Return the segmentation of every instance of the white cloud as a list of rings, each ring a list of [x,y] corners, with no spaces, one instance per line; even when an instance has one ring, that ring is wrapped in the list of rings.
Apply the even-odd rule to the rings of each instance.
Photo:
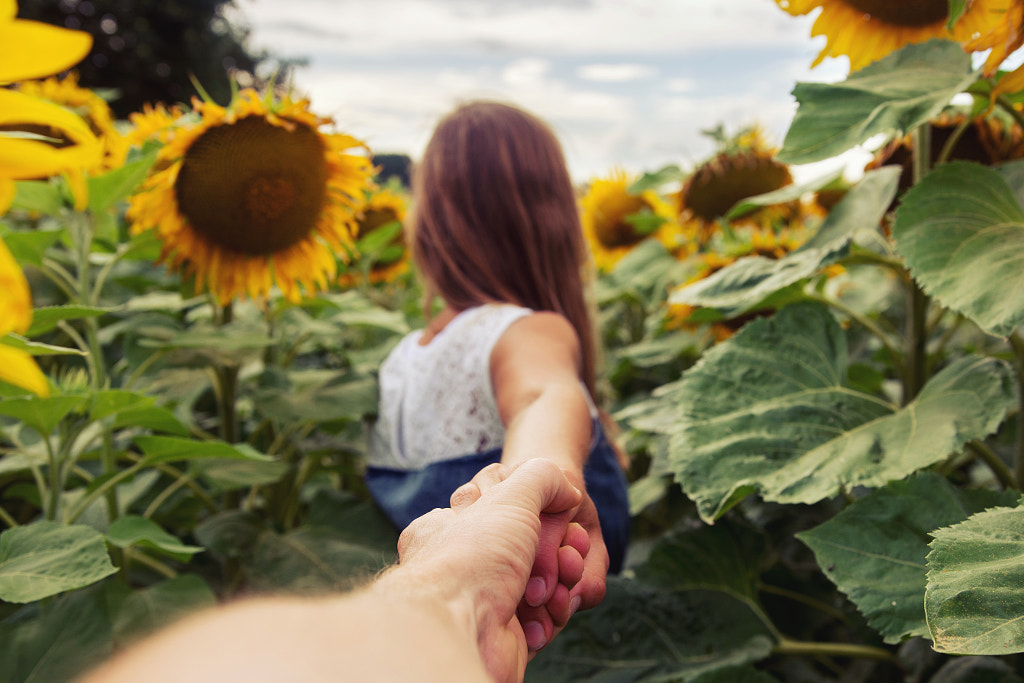
[[[611,83],[622,83],[637,80],[649,79],[657,76],[657,69],[649,66],[638,64],[621,63],[617,64],[588,64],[577,69],[577,74],[581,79],[598,82]]]

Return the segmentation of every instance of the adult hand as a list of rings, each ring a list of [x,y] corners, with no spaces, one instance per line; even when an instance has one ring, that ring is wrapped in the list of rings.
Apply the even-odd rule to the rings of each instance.
[[[583,571],[583,558],[577,546],[585,546],[583,529],[571,523],[584,496],[552,461],[535,458],[514,468],[503,466],[491,471],[483,487],[460,489],[453,497],[453,508],[436,509],[414,521],[402,534],[399,541],[400,572],[450,599],[467,601],[475,622],[481,656],[491,676],[500,681],[521,681],[529,656],[523,622],[517,612],[526,594],[537,590],[527,585],[534,576],[535,558],[541,557],[546,585],[543,594],[550,601],[557,585],[574,587]],[[567,589],[560,614],[567,620],[571,597]]]
[[[602,535],[596,508],[585,492],[583,476],[563,469],[563,473],[584,495],[571,518],[564,534],[559,534],[554,524],[542,534],[527,588],[516,613],[524,627],[531,657],[557,635],[576,611],[597,606],[604,598],[609,559]],[[515,467],[498,463],[484,468],[469,482],[458,489],[452,496],[451,503],[454,509],[473,503],[486,492],[503,481]]]

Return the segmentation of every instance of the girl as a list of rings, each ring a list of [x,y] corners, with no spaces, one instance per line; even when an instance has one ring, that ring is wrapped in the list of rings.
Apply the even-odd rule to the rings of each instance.
[[[582,584],[598,580],[602,597],[605,571],[619,572],[628,539],[629,519],[625,477],[616,454],[604,432],[594,401],[596,353],[594,335],[581,270],[588,262],[573,189],[561,149],[552,131],[537,118],[517,108],[493,102],[476,102],[459,107],[438,124],[414,177],[415,208],[411,224],[411,254],[425,284],[428,325],[403,339],[380,368],[380,410],[371,440],[366,480],[372,495],[400,529],[435,507],[448,507],[451,493],[471,479],[487,487],[487,464],[513,465],[538,456],[554,460],[586,495],[576,519],[591,536]],[[435,296],[442,298],[444,308],[432,318],[428,314]],[[582,608],[594,605],[584,594]]]

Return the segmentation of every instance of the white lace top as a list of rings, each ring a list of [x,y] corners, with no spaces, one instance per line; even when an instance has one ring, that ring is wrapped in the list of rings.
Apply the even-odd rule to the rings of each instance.
[[[464,310],[454,318],[426,345],[418,344],[423,331],[413,332],[405,337],[382,364],[379,377],[380,393],[378,419],[370,437],[368,465],[405,470],[418,469],[432,463],[493,449],[502,446],[505,431],[498,412],[490,376],[490,357],[494,345],[513,322],[531,313],[529,309],[507,304],[489,304]]]

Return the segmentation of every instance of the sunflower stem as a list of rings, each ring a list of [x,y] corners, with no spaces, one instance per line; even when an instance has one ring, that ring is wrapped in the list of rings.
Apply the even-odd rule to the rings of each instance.
[[[956,145],[973,121],[970,117],[965,116],[964,120],[960,122],[943,145],[943,147],[935,161],[935,165],[940,165],[946,163],[951,157]]]
[[[1018,392],[1020,407],[1018,414],[1018,420],[1015,459],[1015,473],[1016,487],[1020,490],[1024,490],[1024,336],[1018,331],[1014,331],[1009,338],[1009,342],[1013,350],[1017,374]]]
[[[908,272],[907,314],[906,325],[907,360],[903,380],[903,403],[908,404],[916,397],[926,381],[927,367],[927,319],[929,298]],[[923,179],[930,169],[931,131],[930,124],[926,123],[917,127],[913,132],[913,182],[915,186]]]
[[[996,100],[997,104],[1009,115],[1013,118],[1018,125],[1024,127],[1024,112],[1019,111],[1008,97],[1004,95],[999,95]]]
[[[1016,484],[1014,474],[1010,469],[994,451],[985,443],[974,439],[966,444],[968,449],[985,463],[993,473],[1000,484],[1005,489],[1009,489],[1016,488]]]

